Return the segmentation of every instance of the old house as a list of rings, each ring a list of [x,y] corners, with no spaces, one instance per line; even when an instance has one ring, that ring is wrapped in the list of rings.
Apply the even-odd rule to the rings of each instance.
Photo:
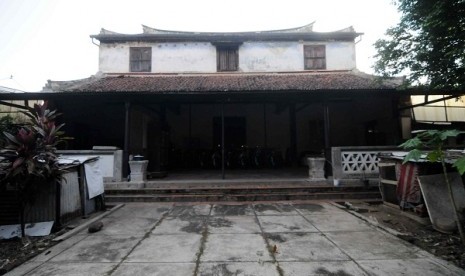
[[[149,171],[218,165],[201,163],[202,156],[210,164],[216,150],[224,146],[228,166],[239,167],[237,159],[242,149],[261,149],[281,158],[283,164],[298,164],[302,156],[325,154],[329,160],[331,147],[395,145],[401,140],[401,126],[397,110],[399,81],[379,80],[356,69],[356,42],[362,34],[355,32],[352,27],[338,31],[325,33],[314,32],[311,24],[298,28],[272,31],[229,33],[202,33],[159,30],[144,26],[142,34],[121,34],[102,29],[100,34],[90,36],[99,48],[99,73],[87,79],[63,82],[49,81],[43,91],[63,94],[62,99],[73,96],[72,101],[57,100],[56,105],[65,115],[64,120],[68,122],[68,132],[77,138],[71,146],[82,150],[97,145],[108,145],[122,147],[127,155],[144,155],[149,161]]]

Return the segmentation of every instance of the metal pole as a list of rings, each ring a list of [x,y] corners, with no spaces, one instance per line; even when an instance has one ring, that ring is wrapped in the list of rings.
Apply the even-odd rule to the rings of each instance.
[[[224,143],[225,141],[224,137],[225,132],[224,121],[224,103],[222,100],[221,107],[221,146],[222,164],[222,179],[225,179],[225,147]]]

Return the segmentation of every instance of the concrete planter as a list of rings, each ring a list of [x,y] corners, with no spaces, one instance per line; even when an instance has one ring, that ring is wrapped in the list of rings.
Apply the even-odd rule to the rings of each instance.
[[[309,178],[313,180],[324,180],[325,178],[324,166],[325,164],[325,158],[317,157],[309,157],[307,158],[307,162],[309,169]]]
[[[144,160],[140,161],[129,161],[130,171],[131,171],[130,176],[130,182],[142,182],[147,180],[147,172],[148,160]]]

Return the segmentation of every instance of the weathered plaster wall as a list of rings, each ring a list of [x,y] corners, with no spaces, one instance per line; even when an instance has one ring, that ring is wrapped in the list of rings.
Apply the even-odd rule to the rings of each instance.
[[[325,43],[326,47],[326,53],[327,61],[326,59],[327,70],[351,70],[356,68],[355,44],[348,42],[331,42],[329,43]]]
[[[323,42],[319,43],[287,42],[245,42],[239,49],[239,65],[240,71],[247,72],[265,72],[300,71],[304,71],[304,62],[303,45],[326,45],[326,60],[327,70],[350,70],[356,68],[355,53],[355,47],[354,43],[346,42]]]
[[[292,42],[246,42],[239,47],[239,65],[240,71],[247,72],[285,71],[303,70],[303,52],[301,44]]]
[[[152,51],[152,72],[157,73],[170,73],[193,72],[216,72],[216,48],[209,43],[161,43],[153,46]]]
[[[99,56],[99,70],[102,72],[129,72],[129,57],[130,47],[152,47],[152,73],[170,73],[193,72],[216,72],[216,49],[211,43],[151,43],[129,42],[125,43],[101,44]]]
[[[110,72],[129,72],[129,46],[140,47],[147,47],[147,43],[133,43],[115,44],[117,43],[109,44],[104,44],[100,44],[99,59],[99,71],[107,73]]]
[[[152,47],[152,73],[211,73],[216,72],[216,47],[210,43],[203,42],[192,43],[154,43],[129,42],[125,43],[100,44],[99,70],[103,72],[116,72],[120,73],[129,72],[129,47]],[[320,43],[288,42],[244,42],[239,48],[239,72],[269,72],[300,71],[304,70],[303,45],[326,45],[326,58],[327,70],[350,70],[356,68],[355,57],[355,44],[350,42],[324,42]]]

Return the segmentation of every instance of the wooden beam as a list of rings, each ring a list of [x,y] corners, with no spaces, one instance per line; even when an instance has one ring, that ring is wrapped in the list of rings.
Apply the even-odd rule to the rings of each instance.
[[[3,101],[0,101],[0,105],[3,105],[12,107],[16,108],[30,111],[31,109],[30,107],[16,104]]]

